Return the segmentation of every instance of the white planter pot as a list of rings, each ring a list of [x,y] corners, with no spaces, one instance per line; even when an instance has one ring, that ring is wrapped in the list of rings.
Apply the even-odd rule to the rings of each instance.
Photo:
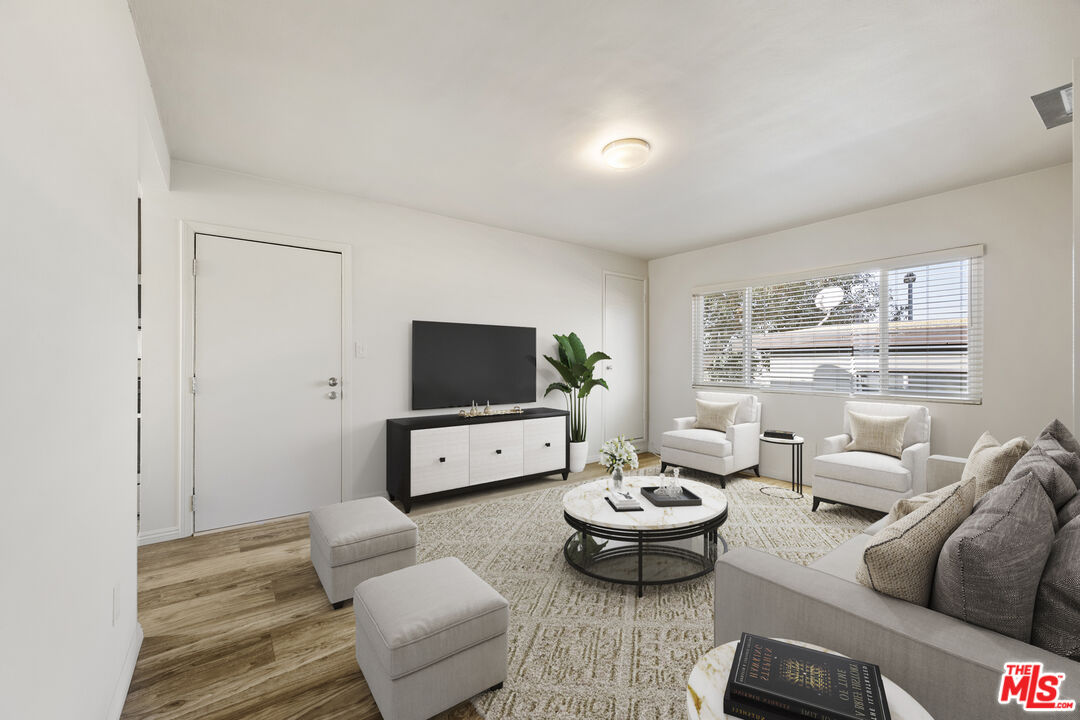
[[[588,445],[587,442],[571,442],[569,445],[570,471],[575,473],[583,471],[586,465]]]

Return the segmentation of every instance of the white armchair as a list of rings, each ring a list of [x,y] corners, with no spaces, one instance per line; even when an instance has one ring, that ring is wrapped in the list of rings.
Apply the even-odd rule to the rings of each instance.
[[[923,493],[928,490],[926,468],[930,452],[930,416],[927,407],[913,405],[859,402],[847,402],[844,407],[843,434],[825,438],[821,446],[821,454],[814,458],[813,491],[813,510],[822,502],[846,504],[888,512],[897,499]],[[908,416],[908,421],[904,429],[903,449],[900,458],[877,453],[860,451],[845,451],[851,439],[849,411],[876,416]]]
[[[661,471],[672,465],[710,472],[720,476],[721,487],[726,487],[726,477],[738,471],[752,468],[758,475],[761,405],[756,395],[709,392],[697,392],[697,398],[707,402],[738,403],[734,422],[726,433],[709,429],[695,428],[696,416],[674,418],[674,429],[664,433],[661,442]]]

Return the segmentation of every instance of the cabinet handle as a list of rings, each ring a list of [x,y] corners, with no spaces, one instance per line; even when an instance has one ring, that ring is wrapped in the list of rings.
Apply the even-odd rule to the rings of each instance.
[[[502,450],[500,449],[496,449],[495,452],[497,454],[501,454],[502,452]]]
[[[551,447],[551,443],[549,442],[544,443],[545,447]]]
[[[440,457],[439,460],[440,463],[445,463],[446,459],[445,457]]]

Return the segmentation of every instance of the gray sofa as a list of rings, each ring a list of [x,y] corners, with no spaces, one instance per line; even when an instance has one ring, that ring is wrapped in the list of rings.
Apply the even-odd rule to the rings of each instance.
[[[1000,705],[997,700],[1004,663],[1017,661],[1042,662],[1047,672],[1063,672],[1067,675],[1060,698],[1080,701],[1080,663],[932,610],[877,593],[855,582],[855,571],[867,540],[885,524],[884,519],[806,568],[760,551],[743,548],[730,551],[717,562],[715,576],[715,644],[738,640],[741,632],[806,641],[879,665],[883,673],[916,698],[936,720],[988,720],[996,718],[1031,718],[1018,704]],[[965,459],[931,455],[927,465],[928,491],[959,481]],[[1068,717],[1070,713],[1041,713],[1049,717]]]

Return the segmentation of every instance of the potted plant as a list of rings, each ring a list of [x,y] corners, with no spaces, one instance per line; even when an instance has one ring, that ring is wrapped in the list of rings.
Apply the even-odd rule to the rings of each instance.
[[[587,454],[587,402],[589,394],[597,386],[609,389],[605,380],[593,377],[596,361],[611,359],[605,353],[598,351],[587,355],[583,344],[575,332],[568,335],[553,335],[559,346],[558,359],[545,355],[545,359],[554,367],[563,381],[551,383],[545,392],[545,396],[554,390],[564,392],[570,417],[570,471],[579,472],[585,468]]]
[[[631,469],[638,469],[639,461],[635,446],[625,436],[619,436],[605,442],[600,451],[600,464],[606,468],[611,474],[612,479],[611,490],[622,491],[623,472],[628,465]]]

